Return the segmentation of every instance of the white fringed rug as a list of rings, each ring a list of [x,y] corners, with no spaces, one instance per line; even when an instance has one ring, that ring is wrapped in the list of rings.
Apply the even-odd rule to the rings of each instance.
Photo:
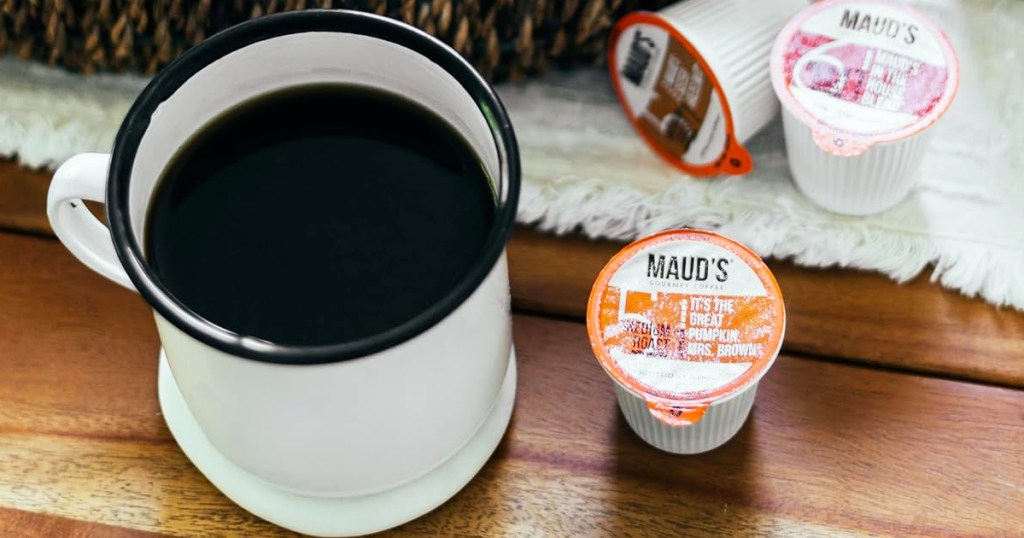
[[[914,2],[943,23],[961,56],[963,81],[955,104],[938,126],[916,190],[896,208],[868,217],[846,217],[828,213],[810,204],[793,187],[786,164],[781,126],[777,120],[749,144],[755,159],[755,172],[743,178],[691,179],[658,160],[636,136],[618,107],[604,70],[586,70],[498,88],[512,118],[520,142],[525,180],[518,220],[557,232],[581,231],[590,236],[627,240],[663,229],[686,226],[717,230],[749,246],[763,256],[790,259],[801,265],[852,267],[879,271],[903,282],[933,265],[932,280],[964,293],[1024,310],[1024,98],[1024,1],[1004,0],[918,0]],[[52,166],[80,151],[108,151],[122,116],[146,80],[140,77],[107,75],[82,77],[8,58],[0,60],[0,155],[16,155],[30,166]]]

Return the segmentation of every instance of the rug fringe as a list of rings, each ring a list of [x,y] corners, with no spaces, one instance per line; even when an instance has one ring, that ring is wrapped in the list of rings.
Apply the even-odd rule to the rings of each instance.
[[[559,235],[580,232],[589,237],[629,241],[661,230],[686,227],[714,230],[747,245],[761,256],[794,261],[799,265],[814,267],[841,267],[877,271],[901,283],[912,279],[934,262],[931,281],[956,290],[969,297],[980,296],[992,304],[1024,310],[1024,254],[1010,247],[933,239],[925,235],[882,229],[850,220],[841,224],[796,218],[785,205],[766,211],[762,206],[754,210],[711,208],[706,203],[707,189],[683,181],[660,193],[652,194],[628,185],[614,184],[599,179],[566,177],[547,184],[525,183],[518,216],[519,221]],[[1003,250],[1000,256],[991,256],[993,247]]]

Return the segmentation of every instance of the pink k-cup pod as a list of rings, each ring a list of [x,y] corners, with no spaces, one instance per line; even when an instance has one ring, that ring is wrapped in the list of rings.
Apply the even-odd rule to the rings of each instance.
[[[778,36],[771,54],[771,79],[781,104],[789,165],[796,185],[808,198],[830,211],[861,216],[887,209],[905,198],[915,183],[928,142],[929,128],[947,111],[956,93],[959,80],[958,60],[946,35],[922,13],[890,0],[825,0],[803,9],[788,22]]]
[[[744,144],[776,116],[778,103],[772,91],[768,67],[772,40],[790,17],[808,4],[808,0],[685,0],[657,12],[634,12],[622,18],[613,29],[609,46],[609,67],[612,81],[625,112],[637,131],[653,150],[673,165],[692,175],[744,174],[752,170],[753,162]]]
[[[724,236],[697,230],[678,230],[659,233],[628,245],[608,262],[593,285],[587,311],[587,331],[596,358],[615,383],[618,404],[630,428],[646,442],[659,449],[678,454],[693,454],[709,451],[727,442],[738,432],[749,415],[760,379],[771,368],[778,354],[785,330],[785,310],[780,289],[770,270],[755,253]]]

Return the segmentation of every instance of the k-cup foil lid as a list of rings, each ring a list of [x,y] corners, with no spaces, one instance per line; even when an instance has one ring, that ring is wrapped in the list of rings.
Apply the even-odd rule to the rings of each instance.
[[[732,112],[720,82],[703,56],[667,17],[657,13],[636,12],[623,17],[612,30],[609,51],[609,67],[613,84],[627,115],[638,132],[655,151],[672,164],[693,175],[745,174],[753,168],[751,157],[736,138]]]
[[[959,80],[958,60],[948,39],[939,28],[920,12],[890,0],[828,0],[811,5],[794,16],[778,35],[771,56],[771,72],[773,85],[782,105],[813,130],[815,142],[824,150],[837,155],[858,155],[874,144],[900,140],[912,136],[929,127],[947,110],[955,95]]]
[[[593,350],[603,369],[622,387],[645,399],[652,414],[667,425],[683,426],[699,421],[710,404],[734,395],[758,381],[774,363],[782,343],[785,326],[785,310],[781,293],[775,278],[759,257],[747,248],[718,234],[694,230],[677,230],[657,234],[628,245],[608,262],[592,288],[587,311],[587,330]]]

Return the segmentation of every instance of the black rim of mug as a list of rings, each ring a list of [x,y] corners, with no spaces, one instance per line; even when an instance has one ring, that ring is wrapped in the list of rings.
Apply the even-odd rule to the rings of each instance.
[[[407,341],[437,324],[462,304],[482,283],[503,253],[514,223],[521,181],[518,147],[507,113],[493,89],[465,59],[448,46],[430,35],[403,23],[372,14],[341,10],[308,10],[275,14],[245,22],[216,34],[187,52],[157,74],[141,93],[130,109],[115,138],[108,177],[106,210],[116,252],[136,289],[159,314],[190,336],[227,354],[263,362],[283,364],[323,364],[364,357]],[[482,110],[497,144],[505,149],[505,158],[499,162],[496,215],[481,256],[460,283],[440,301],[408,322],[373,336],[355,341],[321,346],[287,346],[237,334],[204,319],[176,299],[150,273],[140,246],[133,233],[128,208],[130,175],[140,142],[149,125],[153,112],[187,80],[208,65],[234,51],[267,39],[304,32],[338,32],[376,37],[405,47],[435,63],[456,79]]]

